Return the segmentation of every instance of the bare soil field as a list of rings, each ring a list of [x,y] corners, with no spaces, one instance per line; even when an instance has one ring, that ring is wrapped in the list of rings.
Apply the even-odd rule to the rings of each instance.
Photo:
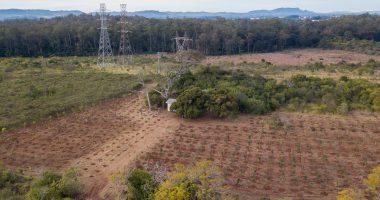
[[[144,92],[101,104],[80,113],[74,113],[2,135],[0,142],[0,160],[9,168],[22,170],[27,174],[35,175],[46,169],[61,170],[70,166],[77,168],[87,186],[88,197],[92,199],[111,199],[112,185],[107,182],[107,177],[125,167],[142,166],[153,166],[157,163],[170,169],[175,163],[189,164],[201,160],[213,160],[220,166],[224,173],[232,191],[247,197],[260,197],[265,195],[288,196],[297,199],[334,199],[337,191],[343,187],[359,185],[365,176],[380,160],[380,118],[379,114],[358,113],[345,117],[292,113],[278,113],[279,116],[295,128],[288,130],[272,130],[266,125],[272,116],[243,116],[233,120],[202,119],[198,120],[181,120],[172,113],[164,111],[147,111],[143,103]]]
[[[376,115],[357,113],[346,118],[306,114],[288,113],[279,113],[280,117],[295,128],[294,129],[277,131],[268,127],[267,122],[272,118],[268,116],[259,117],[249,116],[241,117],[233,121],[229,121],[206,119],[181,121],[180,126],[170,138],[164,139],[150,151],[140,158],[136,165],[141,167],[159,164],[170,168],[176,163],[188,164],[201,160],[212,160],[220,166],[226,177],[228,183],[233,191],[248,198],[265,196],[292,197],[296,199],[334,199],[340,189],[351,186],[357,186],[362,184],[362,180],[374,166],[380,162],[380,117]]]
[[[169,134],[176,129],[176,117],[166,112],[161,113],[146,111],[144,104],[142,92],[140,95],[133,95],[106,103],[89,109],[80,113],[73,113],[66,116],[51,120],[29,127],[24,128],[2,135],[0,142],[0,160],[6,166],[12,169],[21,170],[26,174],[31,175],[37,175],[43,171],[48,169],[57,170],[62,170],[68,167],[72,166],[78,169],[89,191],[88,197],[95,199],[101,199],[98,192],[107,185],[107,177],[113,173],[128,166],[138,155],[152,147],[158,142],[160,138],[166,138],[166,134]]]
[[[299,66],[304,65],[308,63],[312,63],[321,62],[325,64],[337,63],[343,60],[349,63],[353,63],[366,62],[370,59],[373,59],[379,62],[380,60],[380,55],[370,55],[351,52],[339,50],[333,50],[311,49],[303,49],[301,50],[289,50],[280,52],[272,53],[268,53],[246,54],[242,55],[222,56],[208,56],[206,60],[202,63],[207,64],[216,64],[226,62],[238,63],[246,61],[247,62],[253,62],[257,63],[262,61],[263,59],[276,65],[282,65]]]

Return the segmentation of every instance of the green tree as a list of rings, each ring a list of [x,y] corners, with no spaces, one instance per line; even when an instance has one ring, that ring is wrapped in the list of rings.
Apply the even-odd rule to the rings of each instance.
[[[157,186],[157,184],[154,179],[154,176],[150,173],[148,171],[136,169],[136,170],[131,171],[127,176],[127,191],[128,199],[135,200],[146,200],[151,198]]]
[[[177,98],[177,102],[172,105],[173,110],[176,110],[176,112],[179,116],[187,118],[196,118],[202,115],[205,111],[205,104],[207,100],[207,98],[200,88],[196,87],[190,87],[180,94]]]
[[[221,88],[223,89],[217,89],[211,92],[210,93],[210,97],[207,103],[207,110],[212,114],[218,117],[229,117],[233,116],[237,114],[239,110],[239,107],[236,101],[236,99],[234,95],[227,89]]]

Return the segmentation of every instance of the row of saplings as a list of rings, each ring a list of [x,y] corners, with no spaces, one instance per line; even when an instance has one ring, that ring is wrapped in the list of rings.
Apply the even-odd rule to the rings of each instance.
[[[196,118],[206,114],[222,118],[234,116],[239,113],[263,114],[280,109],[291,111],[304,111],[321,113],[346,114],[353,110],[380,111],[380,85],[361,79],[350,79],[346,77],[342,77],[338,80],[327,78],[308,77],[303,75],[296,75],[280,83],[273,79],[265,78],[258,75],[250,76],[241,71],[226,71],[215,67],[211,67],[195,72],[187,72],[175,81],[170,91],[172,96],[176,97],[177,102],[173,104],[171,108],[180,116],[186,118]],[[164,106],[165,100],[159,93],[152,91],[149,93],[151,105],[158,107]]]

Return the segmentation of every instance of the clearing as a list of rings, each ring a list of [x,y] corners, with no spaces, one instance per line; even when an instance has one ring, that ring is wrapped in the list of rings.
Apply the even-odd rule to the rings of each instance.
[[[306,64],[311,63],[321,62],[325,64],[337,63],[343,60],[349,63],[353,63],[366,62],[370,59],[373,59],[379,62],[380,60],[380,55],[371,55],[339,50],[333,50],[311,49],[302,49],[300,50],[289,50],[281,52],[268,53],[246,54],[241,55],[221,56],[208,56],[206,60],[202,63],[207,64],[217,64],[225,62],[232,63],[250,62],[261,63],[263,58],[266,61],[276,65],[280,65],[301,66]]]
[[[234,120],[217,120],[213,119],[183,120],[168,112],[147,111],[143,104],[143,92],[108,102],[79,113],[75,113],[5,134],[0,143],[0,158],[7,167],[23,170],[26,174],[37,174],[44,169],[53,169],[60,170],[72,165],[78,168],[88,187],[88,196],[94,199],[108,199],[112,193],[112,185],[107,185],[107,177],[114,172],[130,166],[153,166],[157,163],[170,169],[175,163],[187,164],[201,160],[212,160],[220,165],[233,191],[244,196],[262,196],[266,195],[289,196],[298,199],[334,199],[337,191],[347,186],[360,185],[362,178],[380,161],[380,149],[376,148],[380,143],[380,133],[378,127],[380,116],[366,113],[356,113],[347,117],[292,113],[277,113],[286,123],[292,125],[291,129],[275,130],[269,128],[267,122],[271,120],[271,116],[242,116]]]
[[[14,70],[4,69],[2,86],[8,90],[2,91],[4,106],[1,112],[6,117],[0,118],[1,126],[12,127],[27,122],[32,124],[1,135],[0,142],[0,161],[10,168],[20,170],[29,175],[35,175],[46,169],[61,170],[73,165],[77,168],[86,184],[88,197],[92,199],[112,199],[113,189],[107,178],[112,174],[126,167],[141,166],[148,168],[157,164],[170,168],[176,163],[188,164],[201,160],[212,160],[220,166],[232,191],[245,197],[278,196],[288,196],[297,199],[335,199],[336,192],[343,188],[361,185],[362,180],[375,165],[379,164],[380,156],[380,114],[356,112],[346,117],[297,113],[286,113],[278,112],[263,116],[249,116],[245,115],[233,120],[219,120],[207,118],[196,120],[182,120],[174,114],[164,111],[148,111],[144,104],[144,97],[151,85],[142,91],[123,96],[129,93],[138,85],[136,79],[126,74],[117,76],[118,72],[98,71],[90,72],[79,66],[78,69],[56,69],[46,71],[35,68]],[[278,65],[304,65],[310,62],[336,63],[345,60],[349,62],[367,62],[370,58],[380,61],[380,56],[372,56],[342,51],[314,50],[307,49],[275,53],[231,56],[209,57],[203,62],[214,64],[226,62],[259,62],[263,59]],[[273,130],[268,125],[274,115],[278,115],[290,128]],[[155,69],[155,59],[143,56],[139,58],[139,66],[147,66],[151,71]],[[283,71],[266,74],[280,79],[287,76]],[[59,118],[46,119],[52,112],[58,112]],[[90,108],[86,107],[106,100],[106,102]],[[167,59],[165,64],[176,65],[171,60]],[[18,97],[9,95],[21,90]],[[56,110],[57,105],[64,105],[62,109]],[[13,65],[12,59],[3,61]],[[17,105],[28,105],[25,109]],[[33,121],[46,120],[33,124]],[[114,100],[107,99],[124,96]],[[35,87],[29,87],[31,81]],[[65,114],[66,110],[73,113]]]

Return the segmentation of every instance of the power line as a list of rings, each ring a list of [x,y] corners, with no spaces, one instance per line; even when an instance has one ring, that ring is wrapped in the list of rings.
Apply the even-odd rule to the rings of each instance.
[[[112,62],[113,58],[113,54],[111,46],[111,44],[108,32],[107,23],[106,6],[103,2],[100,5],[100,13],[99,11],[100,16],[101,26],[100,31],[101,29],[99,45],[98,58],[97,62],[98,66],[104,67],[110,65]]]
[[[119,21],[121,27],[120,34],[119,54],[119,61],[120,61],[122,65],[129,64],[129,65],[133,63],[133,53],[128,34],[131,31],[128,31],[127,26],[128,23],[127,18],[127,4],[121,4],[120,6],[121,10],[120,17],[121,15],[120,21],[120,23]]]
[[[182,53],[184,51],[188,50],[190,45],[190,42],[193,40],[188,37],[187,33],[186,31],[183,37],[180,37],[177,31],[176,33],[176,37],[172,39],[175,40],[176,44],[176,52],[178,53]]]

